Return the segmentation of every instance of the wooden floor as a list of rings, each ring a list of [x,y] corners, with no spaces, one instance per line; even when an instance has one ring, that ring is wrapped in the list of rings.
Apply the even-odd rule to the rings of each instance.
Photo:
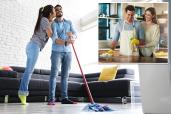
[[[82,110],[88,103],[81,103],[70,105],[72,104],[62,104],[58,103],[54,106],[48,106],[47,103],[30,103],[27,105],[22,105],[19,103],[0,103],[0,114],[97,114],[97,112],[86,112]],[[101,112],[104,114],[108,113],[109,114],[143,114],[142,111],[142,107],[140,103],[134,104],[129,103],[127,104],[104,104],[100,103],[100,105],[107,105],[111,108],[115,110],[116,111],[110,112],[104,112],[106,113]]]

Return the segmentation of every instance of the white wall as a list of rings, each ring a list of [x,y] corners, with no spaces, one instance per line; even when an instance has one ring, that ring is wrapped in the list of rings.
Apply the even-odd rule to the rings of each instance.
[[[24,54],[24,50],[25,44],[28,40],[31,35],[30,33],[32,29],[29,28],[33,28],[32,23],[34,22],[34,18],[30,17],[29,19],[28,17],[33,14],[31,9],[30,11],[25,8],[22,7],[19,3],[14,0],[13,1],[9,0],[3,1],[1,1],[0,14],[0,55],[0,65],[23,65],[24,61],[25,62],[23,58]],[[26,17],[28,18],[25,18]]]
[[[37,21],[38,11],[41,6],[52,3],[52,1],[56,0],[51,0],[47,1],[39,0],[3,0],[1,1],[0,14],[0,51],[0,66],[6,65],[25,66],[26,60],[25,47],[27,43],[31,37],[33,32],[36,21]],[[46,46],[46,48],[44,49],[42,54],[41,54],[37,64],[36,67],[40,67],[47,64],[46,61],[44,62],[46,63],[40,63],[44,60],[48,61],[50,53],[50,46]]]

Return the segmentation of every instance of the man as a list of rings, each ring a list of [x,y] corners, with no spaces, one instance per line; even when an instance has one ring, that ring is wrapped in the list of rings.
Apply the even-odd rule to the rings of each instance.
[[[125,9],[125,20],[122,20],[117,23],[116,26],[114,34],[114,38],[112,42],[112,48],[114,49],[116,46],[118,42],[118,41],[120,37],[120,55],[129,56],[136,55],[134,56],[139,56],[139,50],[138,52],[137,46],[132,47],[131,43],[131,39],[135,38],[139,40],[140,41],[140,45],[143,45],[144,41],[144,31],[142,27],[141,28],[141,23],[137,21],[134,20],[135,9],[134,6],[130,5],[128,5]],[[136,52],[133,51],[137,50]],[[135,48],[137,49],[132,49]]]
[[[76,38],[76,33],[72,25],[71,21],[67,20],[63,18],[62,6],[60,5],[56,5],[55,8],[56,14],[56,18],[52,24],[52,29],[53,33],[52,38],[53,43],[52,45],[51,64],[51,73],[49,81],[49,98],[48,105],[55,105],[55,97],[56,83],[56,79],[61,66],[61,99],[62,97],[61,103],[64,104],[74,104],[76,103],[68,99],[68,95],[67,91],[68,87],[68,82],[69,72],[71,65],[71,43],[74,43],[74,40],[72,39]]]

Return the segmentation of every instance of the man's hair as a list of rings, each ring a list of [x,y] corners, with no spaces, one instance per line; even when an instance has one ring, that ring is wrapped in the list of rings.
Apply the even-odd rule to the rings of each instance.
[[[135,11],[135,10],[134,6],[130,5],[129,5],[125,8],[125,12],[129,11],[127,10],[131,11]]]
[[[61,7],[62,9],[62,6],[58,4],[54,7],[56,8],[57,7]]]

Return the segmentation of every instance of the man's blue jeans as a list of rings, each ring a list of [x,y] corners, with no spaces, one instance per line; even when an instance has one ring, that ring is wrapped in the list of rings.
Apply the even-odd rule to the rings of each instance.
[[[62,99],[64,98],[68,98],[68,81],[69,73],[71,66],[71,58],[72,60],[71,52],[62,52],[52,51],[51,58],[51,74],[49,80],[49,100],[53,100],[55,99],[56,83],[56,78],[58,75],[58,73],[61,67],[61,95]]]
[[[19,95],[23,95],[28,96],[29,92],[28,93],[28,88],[29,82],[35,66],[35,64],[39,55],[40,49],[39,45],[32,41],[31,41],[27,44],[26,49],[27,61],[25,70],[22,77],[18,93]]]

